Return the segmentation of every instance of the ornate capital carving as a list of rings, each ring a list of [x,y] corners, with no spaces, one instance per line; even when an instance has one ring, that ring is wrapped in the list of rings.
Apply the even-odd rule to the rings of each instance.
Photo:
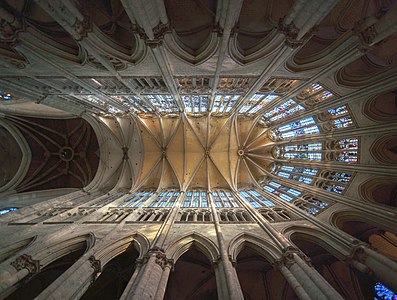
[[[101,264],[100,260],[97,260],[93,255],[89,257],[89,260],[93,269],[94,269],[95,274],[97,274],[101,272]]]
[[[14,261],[10,263],[17,271],[19,271],[23,269],[27,269],[29,272],[30,273],[38,273],[40,270],[40,265],[39,260],[34,260],[30,255],[24,254],[20,256]]]
[[[372,49],[371,45],[373,41],[378,34],[378,33],[374,25],[374,24],[367,26],[367,19],[366,21],[365,19],[360,21],[355,24],[354,29],[355,34],[359,36],[361,42],[358,48],[361,52],[365,53]]]
[[[6,11],[4,8],[0,15],[0,38],[9,41],[14,41],[17,37],[19,33],[20,32],[24,31],[24,27],[22,22],[14,16]],[[1,15],[4,14],[4,16]]]
[[[143,28],[139,27],[136,29],[138,29],[138,33],[140,36],[145,42],[149,47],[154,48],[156,47],[163,42],[164,36],[167,32],[172,32],[168,23],[166,24],[159,23],[156,27],[153,28],[154,39],[149,39],[149,38],[146,34]]]
[[[169,267],[172,269],[174,266],[174,262],[172,259],[168,259],[166,256],[166,254],[162,252],[158,252],[157,254],[156,252],[156,261],[155,259],[156,264],[160,265],[160,266],[163,270],[167,267]]]
[[[352,256],[351,254],[351,259],[355,260],[363,264],[367,264],[365,263],[368,256],[368,254],[367,254],[361,244],[360,246],[355,248],[353,251]]]

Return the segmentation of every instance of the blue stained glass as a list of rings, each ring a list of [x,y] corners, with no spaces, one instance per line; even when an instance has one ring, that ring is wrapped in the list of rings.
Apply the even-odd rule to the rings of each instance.
[[[16,211],[20,209],[17,208],[15,207],[11,207],[9,208],[5,208],[1,210],[0,211],[0,215],[3,215],[8,213],[12,211]]]
[[[12,95],[8,92],[3,92],[5,91],[0,90],[0,100],[5,100],[7,101],[12,99]]]
[[[397,294],[396,294],[381,283],[379,282],[377,282],[374,287],[374,288],[376,295],[374,299],[375,300],[397,300]]]

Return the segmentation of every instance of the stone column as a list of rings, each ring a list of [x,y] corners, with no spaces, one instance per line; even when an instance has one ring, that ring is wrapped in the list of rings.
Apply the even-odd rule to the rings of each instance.
[[[222,275],[219,277],[217,276],[216,279],[218,290],[218,297],[221,299],[228,299],[232,300],[243,299],[243,295],[236,271],[231,261],[230,262],[224,240],[218,216],[211,192],[208,195],[216,232],[220,253],[220,263],[217,267],[216,274],[217,275]],[[222,285],[220,290],[220,284]]]
[[[132,276],[120,300],[127,299],[145,300],[148,299],[163,299],[170,271],[173,265],[173,261],[166,258],[165,254],[159,249],[151,249],[146,257],[146,264],[145,261],[136,276]]]
[[[286,280],[294,291],[298,298],[302,300],[311,299],[311,297],[307,294],[305,290],[295,277],[284,264],[279,264],[278,268]]]
[[[300,299],[344,299],[340,295],[314,268],[310,266],[295,252],[288,251],[283,254],[283,259],[279,266],[280,271],[291,286]]]
[[[40,271],[40,261],[32,259],[32,257],[26,254],[20,256],[8,266],[6,266],[0,270],[0,298],[6,297],[10,291],[9,289],[14,285],[29,275],[37,273]]]
[[[60,299],[77,299],[81,297],[95,280],[96,276],[101,272],[101,262],[94,257],[95,256],[91,256],[83,261],[80,260],[73,265],[42,292],[34,299],[42,300],[53,299],[53,300]]]
[[[352,265],[357,269],[362,272],[375,275],[381,282],[391,289],[395,291],[397,290],[397,263],[383,255],[367,247],[361,245],[354,251]],[[367,268],[363,267],[364,264]]]

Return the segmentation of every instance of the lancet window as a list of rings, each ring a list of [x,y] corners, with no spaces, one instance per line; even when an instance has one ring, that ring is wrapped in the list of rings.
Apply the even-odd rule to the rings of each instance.
[[[263,189],[273,194],[278,196],[282,199],[288,202],[290,202],[300,195],[301,195],[301,192],[295,189],[290,188],[278,183],[274,181],[269,181],[267,184],[267,182],[263,180],[258,182],[258,183],[262,185],[263,183]]]
[[[10,207],[8,208],[4,208],[0,210],[0,215],[3,215],[8,213],[12,211],[15,211],[20,210],[18,208],[14,207]]]
[[[316,215],[322,211],[330,205],[327,202],[320,200],[317,197],[307,196],[300,197],[292,202],[294,203],[293,204],[299,208],[303,210],[308,214],[312,215]]]
[[[8,92],[1,90],[0,91],[0,101],[7,101],[12,99],[12,94]]]
[[[208,198],[207,192],[203,191],[187,191],[183,203],[183,207],[209,207]]]
[[[137,113],[149,113],[153,112],[153,109],[144,101],[139,97],[134,95],[129,95],[127,96],[112,96],[113,99],[119,102],[125,107],[131,111]]]
[[[178,108],[176,103],[174,99],[171,95],[169,95],[163,94],[165,95],[157,94],[146,94],[148,95],[144,95],[144,96],[153,106],[157,108],[160,113],[174,113],[178,112]]]
[[[212,193],[215,203],[216,207],[220,207],[218,208],[225,207],[239,207],[239,206],[235,198],[230,191],[215,191]]]
[[[334,147],[336,151],[335,156],[335,160],[342,162],[351,163],[357,163],[358,161],[358,152],[359,142],[358,138],[346,138],[337,141],[334,143]],[[333,144],[330,145],[333,146]]]
[[[259,179],[257,183],[261,184],[264,190],[275,195],[279,197],[285,201],[293,204],[307,213],[311,215],[315,215],[322,211],[323,209],[327,208],[329,204],[325,201],[320,200],[316,197],[313,197],[309,195],[303,195],[302,192],[279,183],[275,181],[268,181],[265,179]]]
[[[162,191],[164,192],[160,192],[159,194],[149,206],[152,207],[172,207],[175,203],[180,194],[180,192],[175,191]]]
[[[313,117],[307,117],[295,122],[290,123],[286,125],[281,126],[271,133],[276,137],[278,136],[282,139],[292,138],[301,136],[305,135],[318,133],[320,132],[318,127],[316,124],[316,122]]]
[[[239,111],[239,113],[250,114],[254,114],[262,108],[265,104],[269,103],[275,99],[278,98],[278,95],[272,94],[266,95],[268,94],[255,94],[247,101]]]
[[[184,95],[182,97],[185,104],[185,109],[187,113],[194,113],[192,114],[204,113],[207,111],[208,105],[208,96],[198,95]]]
[[[310,106],[314,105],[321,102],[328,101],[336,97],[333,93],[323,87],[321,84],[316,83],[311,85],[297,96],[297,99],[305,101],[306,104]]]
[[[252,189],[244,191],[240,191],[239,193],[249,204],[255,208],[266,207],[271,207],[275,206],[275,204],[257,191],[253,189]]]
[[[214,104],[212,108],[211,113],[214,114],[229,113],[236,103],[240,96],[239,94],[229,94],[221,95],[219,94],[215,96]]]
[[[346,138],[340,140],[321,142],[323,143],[307,143],[291,144],[275,147],[273,153],[276,158],[292,160],[325,161],[337,161],[347,163],[356,163],[358,160],[358,152],[359,142],[358,138]]]
[[[310,184],[313,182],[314,178],[318,171],[317,169],[308,168],[304,167],[292,166],[277,166],[274,172],[277,176],[305,183],[306,184]]]
[[[334,109],[329,109],[328,111],[329,113],[332,117],[332,125],[333,129],[337,129],[350,127],[354,125],[349,112],[346,105],[344,105]]]
[[[124,199],[124,201],[117,206],[121,207],[139,207],[155,193],[153,192],[145,191],[141,191]]]
[[[291,116],[296,113],[304,110],[304,107],[292,99],[289,99],[280,105],[276,107],[272,110],[264,114],[263,115],[261,119],[261,124],[267,124],[280,121],[281,120]]]

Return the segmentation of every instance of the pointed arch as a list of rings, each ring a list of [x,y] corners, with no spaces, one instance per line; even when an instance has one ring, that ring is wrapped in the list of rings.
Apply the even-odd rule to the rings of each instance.
[[[95,256],[96,259],[100,260],[102,266],[106,265],[107,263],[118,255],[122,253],[128,249],[132,245],[138,251],[139,255],[138,259],[141,259],[147,252],[149,248],[149,242],[147,238],[142,234],[137,232],[131,235],[126,236],[122,238],[117,237],[108,241],[106,244],[96,251]]]
[[[282,231],[283,235],[289,239],[293,244],[292,237],[297,238],[311,242],[317,244],[336,257],[340,260],[344,260],[346,256],[350,255],[350,251],[351,247],[342,243],[328,234],[317,228],[302,226],[290,225]],[[352,238],[352,243],[357,243],[358,241]]]
[[[184,253],[194,246],[199,250],[212,262],[216,262],[220,254],[218,248],[215,243],[210,240],[204,236],[196,232],[192,232],[192,233],[181,238],[173,242],[170,242],[170,246],[165,250],[167,257],[173,259],[175,263]]]
[[[37,236],[36,234],[35,236],[14,242],[5,246],[2,246],[0,250],[0,263],[6,260],[20,251],[27,248],[28,247],[36,240]]]
[[[237,257],[242,250],[246,247],[250,248],[266,259],[271,263],[274,263],[282,257],[282,251],[274,244],[270,242],[265,240],[261,237],[252,234],[242,233],[231,240],[228,249],[229,256],[231,257],[232,261],[236,261]]]

